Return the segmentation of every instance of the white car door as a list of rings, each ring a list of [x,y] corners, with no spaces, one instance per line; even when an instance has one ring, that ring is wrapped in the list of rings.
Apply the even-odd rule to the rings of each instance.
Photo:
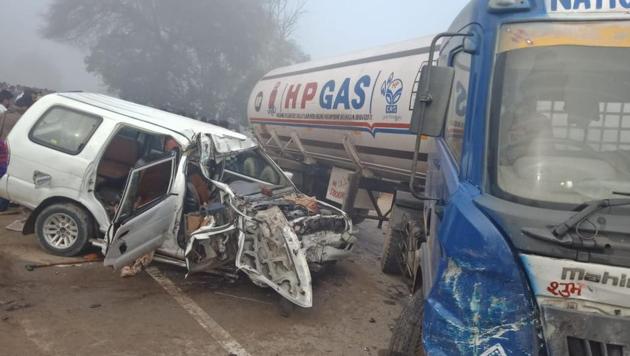
[[[120,203],[112,223],[108,230],[107,241],[107,249],[104,264],[118,269],[132,263],[138,258],[159,248],[167,238],[175,238],[177,230],[185,192],[185,182],[184,169],[186,160],[184,155],[178,167],[176,161],[178,157],[173,156],[149,163],[131,171]]]

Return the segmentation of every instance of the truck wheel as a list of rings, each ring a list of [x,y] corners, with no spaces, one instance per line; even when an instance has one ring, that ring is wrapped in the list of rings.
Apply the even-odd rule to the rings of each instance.
[[[357,225],[365,221],[368,216],[369,216],[370,210],[368,209],[354,209],[351,214],[351,217],[353,225]]]
[[[395,356],[424,356],[425,354],[422,342],[422,327],[424,303],[424,298],[422,290],[418,290],[404,308],[392,331],[392,336],[389,347],[390,355]]]
[[[389,232],[385,236],[382,256],[381,257],[381,269],[384,273],[389,274],[397,275],[401,274],[402,240],[402,233],[396,230],[389,228]]]
[[[55,255],[67,257],[76,256],[86,248],[89,242],[89,234],[94,231],[92,218],[85,210],[73,204],[67,203],[61,204],[54,204],[44,209],[37,217],[35,223],[35,231],[40,245],[49,252]]]

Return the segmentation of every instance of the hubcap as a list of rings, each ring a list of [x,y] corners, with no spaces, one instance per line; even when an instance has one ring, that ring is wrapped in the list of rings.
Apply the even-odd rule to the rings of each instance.
[[[78,224],[73,218],[66,214],[62,213],[57,213],[50,216],[44,221],[43,234],[46,241],[49,245],[57,249],[66,249],[72,246],[76,241],[78,237]]]

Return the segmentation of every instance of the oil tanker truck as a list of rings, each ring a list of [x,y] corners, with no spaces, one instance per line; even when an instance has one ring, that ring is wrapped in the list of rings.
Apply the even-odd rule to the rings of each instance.
[[[408,224],[409,220],[417,222],[422,215],[422,202],[411,195],[409,189],[417,135],[410,131],[412,114],[416,99],[421,69],[428,61],[431,38],[421,38],[336,58],[300,64],[275,70],[263,77],[253,90],[248,107],[249,120],[255,135],[261,144],[283,169],[293,174],[294,181],[304,192],[336,204],[358,221],[368,218],[379,220],[379,227],[388,219],[391,232],[387,237],[383,271],[396,274],[401,269],[400,248],[390,241],[397,239],[407,225],[418,231],[420,224]],[[417,158],[417,172],[412,182],[422,190],[428,150],[433,146],[432,140],[427,140]],[[385,208],[377,202],[381,193],[394,194],[393,204]],[[369,215],[369,211],[376,211],[376,216]]]
[[[448,31],[429,40],[420,40],[332,60],[294,66],[270,72],[255,88],[249,106],[249,117],[260,142],[275,155],[283,168],[294,172],[303,187],[337,202],[360,218],[364,196],[375,202],[375,192],[388,191],[396,194],[389,224],[391,229],[382,260],[384,271],[394,272],[399,265],[410,276],[415,293],[394,329],[390,347],[393,355],[630,355],[630,67],[625,63],[630,53],[630,1],[540,0],[471,0],[452,23]]]

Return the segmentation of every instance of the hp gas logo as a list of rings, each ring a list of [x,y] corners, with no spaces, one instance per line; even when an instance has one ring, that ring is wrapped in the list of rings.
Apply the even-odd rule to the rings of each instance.
[[[382,84],[381,89],[381,94],[385,97],[387,105],[386,106],[386,114],[397,114],[398,104],[402,96],[403,90],[403,83],[401,79],[395,78],[393,71],[388,79]]]

